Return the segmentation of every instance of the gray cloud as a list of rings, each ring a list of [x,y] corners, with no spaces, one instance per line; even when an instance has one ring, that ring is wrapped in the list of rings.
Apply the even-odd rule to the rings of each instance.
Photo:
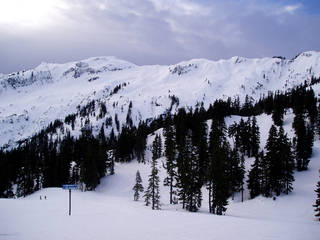
[[[237,55],[249,57],[258,57],[280,55],[291,57],[302,51],[311,50],[320,50],[320,45],[318,41],[320,34],[317,25],[320,21],[320,15],[309,15],[303,11],[303,4],[282,5],[268,1],[244,0],[240,1],[228,0],[223,1],[159,0],[96,0],[92,1],[80,0],[51,0],[66,4],[61,7],[57,6],[52,14],[48,14],[47,23],[42,26],[27,26],[17,23],[0,23],[0,72],[6,73],[36,66],[42,61],[53,62],[61,62],[75,60],[98,55],[112,55],[139,64],[170,64],[193,58],[205,58],[214,59],[227,58]]]

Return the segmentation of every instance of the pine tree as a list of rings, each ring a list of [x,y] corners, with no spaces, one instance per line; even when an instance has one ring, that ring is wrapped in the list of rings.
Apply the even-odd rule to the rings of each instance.
[[[142,179],[141,178],[139,170],[138,172],[137,170],[136,175],[135,184],[133,188],[134,194],[134,201],[138,201],[140,196],[140,192],[143,192],[144,190],[142,183]]]
[[[312,150],[314,138],[314,130],[312,125],[305,122],[303,114],[296,114],[292,125],[295,131],[296,136],[295,143],[296,162],[296,166],[298,171],[303,171],[308,169],[308,165],[310,161],[310,158],[312,154]]]
[[[206,180],[207,182],[206,176],[208,168],[208,143],[207,138],[208,140],[207,134],[208,136],[207,129],[207,123],[205,120],[205,110],[201,106],[200,110],[195,112],[194,121],[193,119],[192,136],[192,143],[193,145],[196,149],[199,167],[199,174],[201,185],[205,184]]]
[[[241,111],[240,112],[240,113],[245,116],[253,115],[253,98],[248,96],[249,95],[246,95],[245,100],[244,106],[243,104]]]
[[[200,175],[199,155],[196,147],[192,145],[192,132],[190,131],[186,138],[186,158],[184,159],[186,168],[187,176],[185,179],[184,187],[183,192],[184,190],[185,198],[186,210],[193,212],[196,212],[201,206],[202,195],[201,191],[202,183]]]
[[[111,174],[109,175],[114,175],[115,171],[114,170],[114,166],[115,162],[114,164],[115,159],[113,158],[115,158],[114,155],[114,150],[108,150],[106,155],[107,155],[106,165],[107,171]]]
[[[262,175],[261,180],[261,191],[265,197],[269,197],[273,195],[273,194],[280,195],[280,193],[285,193],[287,194],[292,191],[292,183],[294,179],[293,175],[294,163],[291,144],[284,130],[281,126],[278,132],[277,129],[273,124],[269,131],[269,135],[266,146],[266,156],[262,159],[261,164],[261,171]]]
[[[208,171],[208,180],[207,187],[209,191],[209,212],[214,214],[221,215],[226,211],[226,205],[228,205],[228,198],[230,194],[230,174],[228,171],[229,154],[230,148],[228,143],[226,139],[226,129],[224,119],[220,120],[213,119],[211,128],[209,149],[209,153],[210,163]]]
[[[242,203],[244,200],[244,186],[245,172],[246,174],[245,167],[245,159],[243,155],[242,154],[240,161],[240,168],[239,181],[240,185],[241,199]]]
[[[136,133],[134,149],[135,149],[135,153],[137,157],[138,162],[146,163],[145,162],[145,151],[147,143],[146,141],[147,135],[147,126],[144,122],[140,122]]]
[[[249,144],[249,132],[245,130],[249,129],[247,127],[247,123],[241,118],[240,122],[239,122],[237,134],[239,136],[235,139],[238,139],[238,142],[236,142],[236,145],[242,154],[245,155],[247,150],[246,145]]]
[[[311,124],[313,127],[316,122],[318,113],[317,104],[317,96],[316,98],[314,92],[312,88],[310,88],[310,89],[306,91],[306,95],[304,97],[304,101],[305,105],[309,118]]]
[[[80,171],[80,179],[85,185],[85,190],[94,190],[96,187],[100,182],[100,176],[98,171],[97,162],[97,154],[99,151],[99,141],[95,140],[92,134],[92,130],[91,126],[87,126],[82,129],[82,134],[79,139],[81,148]]]
[[[175,193],[174,188],[174,180],[176,176],[176,151],[174,130],[172,124],[171,126],[171,122],[170,121],[164,129],[165,143],[165,150],[166,162],[164,167],[167,171],[168,176],[164,179],[164,184],[165,186],[169,186],[170,190],[170,204],[174,204],[174,197]]]
[[[175,186],[177,190],[177,192],[178,200],[183,203],[182,204],[183,209],[185,208],[186,198],[186,190],[188,186],[188,165],[186,164],[189,164],[188,159],[188,154],[186,144],[186,138],[185,136],[183,142],[181,137],[180,141],[181,141],[177,148],[177,172],[175,178],[176,183]],[[183,144],[180,143],[184,142],[183,143]]]
[[[152,150],[153,158],[157,159],[161,157],[162,155],[162,142],[161,137],[158,133],[155,137],[154,142],[153,140],[153,145]]]
[[[266,149],[266,154],[265,159],[267,164],[266,169],[262,169],[264,170],[266,179],[267,179],[264,191],[264,195],[267,197],[272,196],[272,193],[275,192],[277,196],[280,194],[281,190],[282,165],[281,161],[278,158],[278,133],[277,128],[273,125],[272,125],[269,131],[269,135],[267,140]]]
[[[274,99],[273,110],[272,117],[274,124],[278,126],[282,126],[283,124],[284,107],[282,101],[281,101],[282,99],[280,95],[281,94],[277,94]]]
[[[101,178],[105,176],[107,168],[106,159],[107,161],[107,146],[105,134],[104,129],[104,124],[102,124],[98,137],[99,143],[98,147],[97,163],[97,167],[99,174],[99,178]]]
[[[240,191],[241,185],[241,177],[243,181],[242,174],[240,167],[240,157],[236,148],[234,148],[230,153],[230,181],[232,196],[232,201],[234,198],[234,193]]]
[[[313,210],[316,212],[315,217],[317,217],[320,222],[320,181],[318,181],[315,192],[317,193],[317,198],[315,204],[312,206],[316,209]],[[320,169],[319,172],[320,174]]]
[[[156,150],[157,154],[157,158],[160,158],[162,155],[162,140],[160,134],[158,136],[157,149]]]
[[[159,171],[157,167],[157,163],[159,147],[158,148],[159,140],[158,135],[157,135],[153,143],[153,147],[152,152],[153,153],[151,165],[151,173],[149,176],[148,183],[148,187],[144,194],[146,206],[148,206],[151,202],[152,208],[153,210],[158,209],[160,209],[160,199],[159,184],[160,180],[158,175]]]
[[[278,144],[278,159],[281,163],[281,173],[282,177],[281,184],[282,184],[281,188],[281,192],[283,192],[287,194],[293,190],[292,185],[293,180],[294,182],[293,170],[294,172],[294,160],[293,156],[291,143],[288,138],[284,131],[283,127],[281,126],[279,131]]]
[[[115,119],[116,127],[117,131],[120,132],[120,123],[118,119],[118,115],[116,113],[114,119]]]
[[[228,135],[231,139],[232,137],[233,143],[235,148],[239,149],[239,133],[238,135],[239,129],[238,124],[235,122],[229,126],[228,131]]]
[[[262,167],[262,161],[264,158],[264,154],[265,153],[261,152],[257,155],[256,154],[255,160],[252,166],[251,165],[251,170],[249,171],[247,183],[248,183],[248,187],[250,194],[250,198],[252,199],[261,194],[262,192],[262,182],[263,176]]]
[[[259,127],[257,123],[256,117],[254,116],[251,121],[251,127],[250,131],[251,139],[250,141],[251,145],[251,156],[255,156],[259,153],[260,143],[260,132]]]
[[[74,160],[74,140],[71,136],[69,131],[67,131],[67,135],[63,138],[60,144],[60,151],[58,155],[58,158],[60,162],[60,178],[61,184],[64,184],[69,182],[70,178],[71,162],[75,161]]]

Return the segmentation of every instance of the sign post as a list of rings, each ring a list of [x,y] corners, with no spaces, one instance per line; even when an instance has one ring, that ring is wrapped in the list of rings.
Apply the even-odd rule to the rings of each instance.
[[[63,190],[64,189],[68,189],[69,191],[69,217],[71,214],[71,191],[72,189],[76,189],[78,188],[77,184],[65,184],[67,185],[62,185]]]
[[[69,217],[71,214],[71,189],[69,189]]]

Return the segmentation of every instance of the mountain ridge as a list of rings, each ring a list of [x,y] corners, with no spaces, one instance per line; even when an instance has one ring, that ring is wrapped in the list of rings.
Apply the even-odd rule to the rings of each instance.
[[[105,130],[110,132],[112,128],[116,129],[116,114],[121,126],[125,124],[131,102],[131,108],[130,113],[135,126],[141,121],[154,118],[169,111],[173,113],[180,107],[190,108],[202,103],[206,109],[215,99],[239,96],[241,101],[248,95],[257,101],[262,95],[267,95],[269,91],[284,91],[315,78],[320,78],[320,52],[310,51],[299,54],[293,59],[288,60],[281,57],[267,58],[253,58],[233,57],[229,59],[214,61],[203,59],[194,59],[171,65],[149,65],[139,66],[129,62],[112,57],[94,57],[79,61],[70,62],[62,64],[52,63],[42,63],[34,69],[10,74],[0,75],[0,146],[27,138],[44,128],[50,123],[57,119],[63,120],[68,115],[77,113],[80,108],[84,107],[92,101],[95,101],[95,108],[89,120],[98,130],[107,117],[112,119],[112,124]],[[78,136],[84,118],[78,117],[75,126],[75,130],[71,131],[73,135]],[[96,117],[101,109],[101,104],[105,105],[107,111],[102,119]],[[319,87],[315,85],[315,92],[319,94]]]

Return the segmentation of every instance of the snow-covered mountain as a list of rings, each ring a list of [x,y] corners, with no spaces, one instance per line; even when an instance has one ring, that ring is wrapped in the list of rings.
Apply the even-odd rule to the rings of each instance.
[[[86,116],[77,115],[74,131],[70,129],[73,135],[77,135],[86,117],[89,117],[96,131],[107,118],[112,120],[109,130],[116,125],[116,114],[121,126],[125,123],[129,108],[133,122],[137,124],[142,120],[153,118],[169,111],[174,112],[180,107],[193,107],[202,102],[206,108],[216,99],[239,96],[242,100],[246,94],[258,100],[262,94],[266,94],[270,91],[289,89],[311,79],[311,77],[320,78],[320,52],[304,52],[293,59],[287,60],[281,57],[254,59],[235,57],[227,60],[211,61],[204,59],[195,59],[168,66],[158,65],[139,66],[113,57],[95,57],[80,61],[62,64],[44,63],[32,70],[22,71],[6,75],[0,73],[0,146],[7,144],[12,144],[17,141],[31,136],[45,127],[56,119],[64,120],[69,114],[78,113],[91,101],[95,99],[95,108]],[[98,118],[102,105],[106,106],[106,114]],[[315,92],[319,93],[319,87],[315,86]]]

